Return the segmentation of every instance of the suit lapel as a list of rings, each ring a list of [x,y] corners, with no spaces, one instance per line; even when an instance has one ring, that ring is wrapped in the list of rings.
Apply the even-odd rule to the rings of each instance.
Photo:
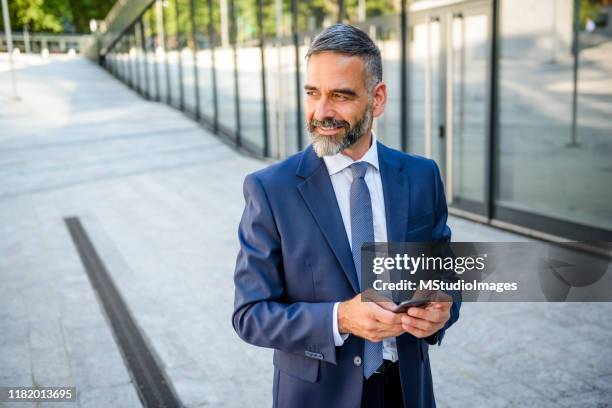
[[[299,176],[306,178],[303,182],[298,185],[298,189],[332,250],[342,267],[355,293],[359,293],[359,286],[351,251],[340,211],[327,169],[322,160],[316,156],[310,145],[305,151],[297,172]]]
[[[387,230],[387,242],[403,242],[406,236],[407,222],[409,215],[409,183],[407,175],[403,172],[401,161],[392,156],[392,151],[381,143],[377,142],[377,146],[385,206],[385,210]]]

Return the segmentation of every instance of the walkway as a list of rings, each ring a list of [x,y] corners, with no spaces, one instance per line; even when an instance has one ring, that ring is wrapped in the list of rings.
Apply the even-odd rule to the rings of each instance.
[[[232,275],[237,247],[236,231],[243,204],[242,181],[246,174],[266,164],[238,154],[177,111],[162,104],[145,101],[95,65],[79,58],[55,57],[46,60],[22,55],[18,63],[20,102],[10,101],[6,55],[0,55],[0,283],[0,385],[72,385],[78,387],[78,404],[66,403],[65,407],[140,407],[135,388],[62,218],[77,215],[184,404],[188,407],[266,407],[271,405],[272,352],[244,344],[234,333],[230,321],[233,299]],[[601,304],[464,304],[461,321],[449,332],[441,348],[430,348],[437,398],[440,407],[473,407],[522,406],[545,407],[607,406],[612,399],[612,306]],[[450,223],[456,240],[510,241],[524,238],[452,217]],[[18,407],[36,406],[20,403]]]

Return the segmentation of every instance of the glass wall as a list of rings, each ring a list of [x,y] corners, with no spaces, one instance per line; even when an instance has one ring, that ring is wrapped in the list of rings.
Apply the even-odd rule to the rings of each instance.
[[[158,95],[157,100],[165,102],[168,102],[169,98],[169,93],[168,86],[169,78],[167,58],[166,47],[165,45],[164,16],[162,0],[156,0],[153,4],[151,14],[152,19],[151,24],[152,34],[155,39],[155,59],[158,82]]]
[[[142,34],[142,26],[139,20],[134,27],[134,36],[135,40],[134,44],[134,48],[136,63],[138,81],[137,88],[142,95],[146,95],[146,91],[148,83],[148,76],[146,56],[144,50],[144,42]]]
[[[432,142],[434,134],[440,127],[439,107],[440,63],[441,54],[440,33],[441,27],[439,17],[431,17],[427,14],[409,15],[410,26],[408,35],[409,40],[408,47],[409,51],[408,94],[409,126],[408,141],[408,151],[415,154],[432,157]]]
[[[146,94],[150,99],[157,100],[159,91],[159,80],[156,62],[156,38],[154,13],[154,9],[150,8],[143,14],[142,20],[144,36],[144,41],[146,58],[146,64],[148,83]]]
[[[129,53],[130,45],[129,47],[130,38],[128,33],[122,37],[122,42],[121,49],[122,57],[123,71],[124,79],[129,86],[132,86],[133,76],[131,66],[131,61]]]
[[[264,153],[263,97],[261,51],[260,45],[257,2],[249,0],[234,0],[236,36],[236,61],[238,68],[238,83],[240,118],[240,131],[243,144],[250,145],[252,150]]]
[[[214,27],[217,38],[215,50],[215,60],[217,100],[218,109],[217,118],[218,126],[222,128],[236,140],[236,135],[238,128],[236,106],[236,84],[237,74],[234,69],[236,54],[234,46],[235,40],[235,20],[230,15],[230,11],[233,16],[233,1],[229,0],[220,0],[218,1],[213,1],[213,15]]]
[[[138,91],[139,82],[137,52],[135,37],[134,32],[134,25],[128,31],[126,44],[127,48],[128,58],[130,85],[134,90]]]
[[[607,230],[612,230],[612,162],[612,120],[610,116],[612,112],[612,5],[608,0],[606,8],[601,1],[594,7],[583,3],[579,18],[580,23],[577,76],[576,115],[575,128],[570,143],[571,161],[582,164],[581,169],[573,174],[565,188],[572,199],[565,207],[560,216],[564,218],[570,218],[589,225],[595,225]]]
[[[612,240],[612,189],[610,185],[612,142],[612,22],[612,13],[603,1],[579,2],[579,10],[574,10],[575,0],[469,0],[446,2],[435,0],[404,1],[396,0],[158,0],[151,3],[113,42],[105,57],[108,70],[139,93],[192,114],[227,139],[253,153],[281,159],[301,150],[310,142],[304,121],[305,55],[311,40],[324,28],[341,20],[357,26],[369,34],[381,50],[388,100],[384,114],[373,123],[380,141],[390,146],[434,159],[440,167],[451,212],[476,214],[492,223],[498,220],[550,234],[576,239]]]
[[[212,16],[213,9],[212,4],[212,0],[194,0],[195,16],[194,15],[195,24],[197,59],[196,57],[200,116],[209,123],[214,123],[216,109],[215,104],[214,66],[213,62],[215,58],[214,51],[215,42],[214,27]]]
[[[168,102],[175,107],[183,109],[182,100],[183,92],[182,87],[181,68],[182,62],[180,56],[180,42],[178,24],[177,19],[178,15],[177,6],[177,0],[164,0],[162,3],[163,7],[164,29],[165,35],[166,57],[169,92]]]
[[[592,28],[590,32],[581,24],[579,30],[577,85],[577,99],[574,98],[574,0],[539,1],[521,0],[503,0],[501,4],[499,78],[500,93],[499,114],[499,144],[497,154],[499,158],[497,203],[505,208],[612,230],[612,195],[610,166],[612,149],[612,137],[610,115],[612,111],[612,88],[609,80],[612,74],[612,42],[603,29]]]
[[[447,86],[449,102],[448,112],[451,117],[447,119],[447,134],[452,144],[448,158],[452,167],[451,178],[447,183],[452,185],[452,199],[455,203],[470,202],[482,205],[485,200],[485,188],[487,124],[488,91],[490,87],[487,77],[490,69],[488,47],[490,39],[490,13],[485,9],[475,8],[451,15],[448,27],[451,39],[448,50],[449,82]]]
[[[265,0],[263,4],[264,26],[264,38],[267,106],[268,120],[269,156],[277,158],[283,158],[297,151],[298,130],[298,123],[297,100],[296,95],[301,95],[296,83],[296,57],[292,27],[291,0]]]
[[[184,109],[190,113],[195,114],[197,108],[196,103],[196,83],[194,59],[195,57],[195,45],[193,39],[190,4],[190,0],[176,0],[178,12],[178,34],[180,54],[180,58],[182,70],[182,88]]]

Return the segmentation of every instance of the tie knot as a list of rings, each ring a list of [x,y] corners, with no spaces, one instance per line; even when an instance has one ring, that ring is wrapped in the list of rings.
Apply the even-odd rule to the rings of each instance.
[[[352,164],[351,167],[353,176],[353,180],[354,179],[364,178],[369,165],[367,162],[361,161],[363,162],[357,162]]]

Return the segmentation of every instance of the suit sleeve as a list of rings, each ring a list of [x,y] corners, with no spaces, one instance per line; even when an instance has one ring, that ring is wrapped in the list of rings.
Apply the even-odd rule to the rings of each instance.
[[[448,212],[442,179],[437,164],[432,160],[434,176],[435,194],[435,217],[432,241],[437,242],[450,242],[451,236],[451,231],[447,224]],[[440,345],[447,329],[458,320],[461,301],[456,294],[453,294],[454,301],[450,311],[450,317],[444,327],[434,334],[424,339],[430,344],[436,344]]]
[[[244,184],[245,207],[239,227],[238,233],[240,246],[234,274],[235,293],[234,308],[232,319],[234,329],[243,340],[251,344],[263,347],[272,348],[336,364],[336,354],[333,335],[333,323],[332,318],[334,302],[324,303],[310,303],[304,302],[284,303],[284,275],[280,236],[263,186],[255,174],[246,177]]]

